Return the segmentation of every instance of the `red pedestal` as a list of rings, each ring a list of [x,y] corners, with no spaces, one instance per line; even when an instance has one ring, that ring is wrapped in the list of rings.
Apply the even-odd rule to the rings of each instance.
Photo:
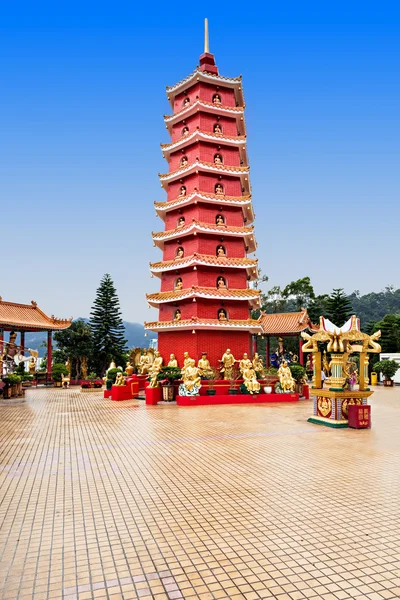
[[[245,394],[231,395],[221,395],[210,396],[202,395],[193,397],[183,396],[177,396],[176,399],[179,406],[219,405],[224,404],[245,404],[262,403],[285,402],[296,402],[300,399],[298,394],[267,394],[249,395]]]
[[[145,390],[146,400],[146,405],[157,405],[158,402],[162,400],[162,391],[161,387],[154,388],[147,386]]]
[[[363,428],[371,428],[371,406],[367,405],[358,406],[356,405],[349,405],[348,408],[348,425],[349,427],[358,429]]]
[[[110,398],[112,393],[112,391],[110,390],[105,389],[103,395],[104,393],[104,398]]]
[[[147,381],[148,375],[141,375],[133,374],[130,379],[134,381],[137,381],[139,385],[139,392],[144,391],[146,386],[147,385],[145,385]]]
[[[119,401],[132,399],[138,394],[139,390],[138,382],[129,382],[123,386],[119,386],[113,385],[111,392],[111,399],[114,401]]]
[[[308,385],[304,384],[303,385],[303,397],[308,400],[310,398],[309,387]]]

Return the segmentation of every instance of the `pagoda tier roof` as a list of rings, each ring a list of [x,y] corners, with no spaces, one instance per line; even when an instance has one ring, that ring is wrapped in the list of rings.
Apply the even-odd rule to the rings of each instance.
[[[192,286],[191,288],[186,289],[155,293],[145,295],[149,305],[156,306],[160,304],[193,298],[217,299],[226,300],[247,301],[256,308],[260,301],[260,291],[248,288],[244,289],[213,288],[207,287]]]
[[[193,317],[187,320],[173,321],[144,322],[145,329],[153,331],[206,330],[227,330],[248,331],[251,333],[262,333],[262,330],[258,320],[249,319],[245,320],[234,320],[220,321],[217,319],[213,319]]]
[[[292,334],[298,334],[307,329],[313,330],[318,329],[318,326],[313,325],[306,309],[303,309],[299,312],[277,313],[267,314],[262,311],[259,321],[265,335],[276,336]]]
[[[249,224],[254,220],[255,215],[253,209],[250,195],[239,197],[211,194],[195,191],[185,196],[181,196],[173,200],[165,202],[155,202],[154,204],[157,214],[164,220],[167,212],[178,209],[193,203],[196,204],[199,202],[210,204],[215,204],[221,206],[232,206],[241,207],[245,218]]]
[[[0,329],[11,329],[17,331],[25,331],[60,330],[68,328],[71,325],[72,319],[59,319],[53,316],[49,317],[38,307],[36,302],[32,301],[30,305],[3,301],[0,296]]]
[[[150,263],[150,271],[157,276],[161,276],[163,272],[178,270],[190,267],[198,266],[202,266],[222,268],[227,268],[246,269],[249,280],[255,280],[258,276],[258,259],[240,258],[219,257],[212,255],[205,255],[196,252],[189,256],[169,261],[162,261],[154,263]]]
[[[179,111],[170,115],[164,115],[164,121],[169,131],[171,132],[173,126],[177,123],[181,122],[200,111],[213,114],[217,116],[223,116],[233,118],[235,118],[238,123],[238,128],[239,130],[241,121],[243,124],[241,133],[243,136],[245,127],[244,122],[244,114],[245,106],[229,106],[206,101],[197,98],[194,102],[189,104]]]
[[[174,142],[167,144],[161,144],[161,148],[163,153],[163,157],[168,160],[171,153],[182,149],[191,143],[194,143],[199,141],[236,147],[239,148],[241,160],[245,163],[247,163],[246,143],[246,136],[226,136],[223,134],[217,134],[197,129],[185,136],[183,136]]]
[[[187,89],[198,81],[200,81],[211,84],[214,84],[229,88],[234,89],[237,103],[242,104],[244,103],[242,88],[242,76],[235,78],[229,78],[202,71],[199,66],[192,73],[176,84],[172,86],[167,86],[166,88],[168,99],[173,107],[173,105],[175,96]]]
[[[248,247],[247,252],[254,252],[256,248],[256,244],[254,234],[254,226],[247,227],[219,226],[215,224],[206,223],[193,220],[192,222],[183,227],[156,233],[152,233],[153,240],[156,246],[163,248],[164,242],[190,235],[195,235],[198,233],[210,234],[227,237],[243,237],[244,243]]]
[[[212,173],[218,176],[222,173],[231,176],[239,176],[242,181],[242,187],[249,189],[248,177],[250,166],[230,166],[223,164],[218,165],[197,159],[196,161],[169,173],[163,174],[158,174],[162,185],[166,190],[170,183],[200,170]]]

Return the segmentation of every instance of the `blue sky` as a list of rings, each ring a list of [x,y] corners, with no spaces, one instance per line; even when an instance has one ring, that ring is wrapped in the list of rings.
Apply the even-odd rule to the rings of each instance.
[[[180,5],[180,11],[170,4],[70,2],[61,7],[48,3],[21,3],[3,7],[0,28],[0,184],[2,257],[0,295],[6,300],[25,302],[35,299],[44,310],[62,316],[88,316],[101,275],[110,271],[118,290],[124,318],[133,321],[156,318],[156,310],[147,310],[144,293],[158,290],[159,279],[150,279],[148,262],[160,259],[160,251],[152,246],[151,232],[162,228],[152,204],[165,198],[156,174],[167,170],[158,145],[169,141],[162,117],[170,112],[164,89],[193,71],[203,48],[203,17],[210,19],[210,46],[222,75],[244,77],[247,131],[260,266],[272,285],[282,285],[309,274],[318,294],[338,286],[348,291],[378,291],[388,283],[400,287],[398,260],[400,149],[399,15],[394,3],[376,3],[373,9],[363,3],[255,3],[244,12],[244,3],[203,3],[200,9],[188,2]]]

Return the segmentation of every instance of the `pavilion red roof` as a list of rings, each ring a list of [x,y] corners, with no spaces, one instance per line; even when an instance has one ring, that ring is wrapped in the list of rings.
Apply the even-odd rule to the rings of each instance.
[[[59,319],[53,316],[49,317],[42,311],[38,307],[35,301],[31,301],[31,305],[3,301],[0,296],[0,328],[10,328],[23,331],[34,330],[60,330],[68,328],[71,325],[72,319]]]
[[[277,313],[268,314],[262,313],[259,319],[264,334],[274,336],[292,334],[299,334],[306,329],[317,330],[319,326],[313,325],[306,309],[303,309],[299,312]]]

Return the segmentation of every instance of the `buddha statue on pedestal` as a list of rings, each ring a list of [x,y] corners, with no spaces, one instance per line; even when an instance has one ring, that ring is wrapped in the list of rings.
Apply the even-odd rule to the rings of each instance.
[[[162,367],[163,363],[163,359],[161,356],[159,351],[155,351],[153,364],[151,366],[149,370],[150,382],[149,387],[156,387],[158,386],[158,382],[157,377]]]
[[[227,286],[226,285],[225,279],[221,276],[217,278],[217,288],[220,289],[226,289]]]
[[[195,396],[199,395],[199,391],[201,387],[201,380],[199,370],[195,365],[195,360],[190,358],[189,357],[187,367],[182,372],[182,377],[183,383],[179,387],[179,395],[184,396]]]
[[[218,312],[218,320],[221,321],[228,321],[226,311],[224,309],[220,309]]]
[[[233,368],[236,362],[237,362],[232,353],[230,349],[227,349],[219,362],[222,363],[222,367],[220,371],[224,374],[224,380],[227,380],[231,378],[233,372]]]
[[[151,359],[148,353],[146,352],[146,353],[141,355],[139,361],[138,366],[138,370],[140,374],[147,374],[149,369],[151,365]]]
[[[222,134],[222,131],[221,127],[219,123],[216,123],[214,126],[214,133],[217,134]]]
[[[284,393],[290,393],[294,392],[295,388],[295,381],[292,376],[290,369],[286,361],[283,360],[278,370],[278,375],[281,388]]]
[[[223,196],[224,194],[223,186],[221,184],[217,184],[215,187],[215,194],[218,196]]]
[[[218,165],[222,165],[223,161],[222,160],[222,156],[220,154],[216,154],[214,158],[214,164]]]
[[[175,290],[179,291],[180,290],[183,288],[183,283],[181,278],[178,278],[176,281],[175,286]]]
[[[242,358],[239,363],[239,369],[242,377],[243,379],[243,372],[247,369],[252,369],[252,364],[249,358],[247,353],[244,353]]]
[[[211,367],[210,363],[207,357],[207,353],[203,352],[201,356],[201,358],[198,362],[198,368],[201,376],[207,378],[207,374],[211,371]]]
[[[223,216],[220,214],[219,213],[216,217],[216,225],[219,226],[225,226],[225,222]]]
[[[243,369],[242,375],[244,384],[249,393],[252,394],[259,393],[261,387],[259,382],[257,380],[256,373],[254,369],[250,365],[250,368]]]
[[[213,103],[216,104],[221,104],[221,98],[219,94],[215,94],[213,97]]]
[[[225,249],[222,245],[219,245],[217,248],[217,257],[221,257],[222,258],[226,256]]]
[[[180,259],[184,257],[184,251],[182,247],[178,247],[176,255],[175,260]]]

